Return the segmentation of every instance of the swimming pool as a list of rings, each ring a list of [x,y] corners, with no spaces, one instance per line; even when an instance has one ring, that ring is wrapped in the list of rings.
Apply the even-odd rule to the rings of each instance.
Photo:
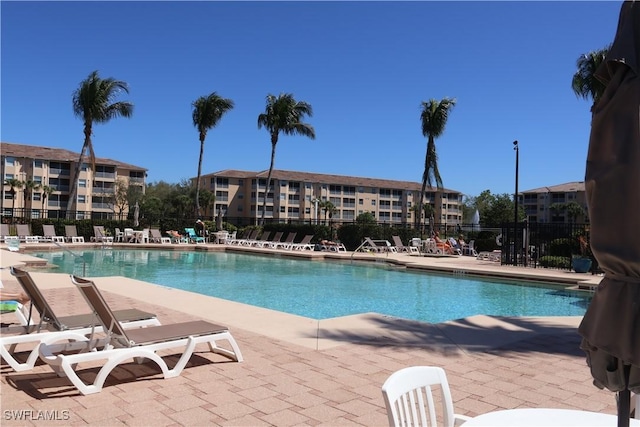
[[[135,250],[99,249],[74,252],[82,255],[87,264],[87,276],[123,276],[157,284],[316,319],[323,319],[369,312],[435,323],[481,314],[504,316],[582,316],[585,312],[591,297],[581,292],[565,290],[558,286],[539,286],[493,281],[468,277],[457,277],[406,271],[380,265],[300,260],[279,257],[228,253],[165,251],[159,250]],[[81,274],[81,266],[70,253],[63,252],[44,252],[32,254],[59,266],[59,272]]]

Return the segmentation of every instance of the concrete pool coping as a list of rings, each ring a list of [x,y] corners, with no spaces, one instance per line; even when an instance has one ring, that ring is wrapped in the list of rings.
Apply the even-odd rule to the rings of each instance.
[[[222,319],[227,325],[313,349],[326,349],[341,345],[347,340],[359,342],[409,342],[419,340],[424,344],[425,337],[429,337],[428,343],[462,351],[481,348],[488,349],[498,344],[504,344],[506,339],[521,339],[524,335],[537,333],[538,325],[546,327],[577,326],[582,316],[522,318],[527,327],[518,326],[508,318],[481,315],[435,324],[396,318],[375,313],[368,313],[321,320],[313,319],[162,286],[120,276],[93,278],[100,288],[120,296],[148,302],[156,306],[180,310],[187,306],[189,314],[212,321]],[[364,254],[353,257],[351,253],[320,253],[309,251],[279,251],[232,247],[232,252],[299,257],[308,259],[390,263],[411,269],[457,275],[471,275],[501,279],[510,278],[535,282],[551,282],[574,288],[581,285],[596,286],[602,277],[554,270],[501,266],[489,261],[479,261],[472,257],[419,257],[393,253],[375,256]],[[5,267],[12,265],[42,266],[42,259],[23,253],[2,251],[2,280],[6,283],[16,282]],[[31,272],[43,289],[72,288],[68,274],[38,271]],[[203,250],[206,246],[218,251],[222,245],[188,245]],[[168,245],[146,245],[144,249],[163,249]],[[140,249],[139,245],[120,245],[120,249]],[[40,245],[31,245],[30,250],[45,249]],[[96,244],[79,246],[84,249],[96,248]],[[178,249],[185,245],[170,245]]]

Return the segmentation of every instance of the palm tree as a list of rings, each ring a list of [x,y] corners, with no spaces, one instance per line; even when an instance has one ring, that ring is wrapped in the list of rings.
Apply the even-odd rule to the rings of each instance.
[[[431,187],[433,178],[439,190],[443,187],[442,181],[438,169],[435,139],[441,136],[444,132],[449,115],[456,103],[455,99],[445,97],[440,101],[432,99],[427,102],[422,102],[421,122],[423,135],[428,139],[425,158],[425,162],[419,204],[422,207],[427,184]],[[417,215],[416,222],[417,228],[420,229],[421,215]]]
[[[46,201],[50,196],[52,194],[56,191],[55,189],[46,185],[43,185],[41,189],[42,189],[42,207],[43,211],[45,210],[48,212],[48,210],[46,206]],[[47,216],[48,218],[48,214],[47,213]]]
[[[336,210],[336,209],[335,205],[331,202],[327,200],[325,200],[319,202],[319,206],[324,212],[324,222],[326,225],[327,221],[327,216],[329,213],[333,214]]]
[[[23,184],[20,180],[14,178],[10,178],[5,180],[4,185],[8,185],[10,187],[9,192],[12,196],[12,217],[16,216],[15,215],[15,198],[16,188],[21,188]]]
[[[302,101],[296,101],[292,94],[285,93],[277,96],[270,94],[266,97],[266,105],[265,112],[258,116],[258,129],[265,127],[270,134],[272,148],[270,166],[267,178],[266,188],[262,212],[261,225],[264,225],[264,219],[266,211],[266,202],[269,191],[274,164],[276,147],[280,131],[286,135],[300,135],[315,139],[315,129],[309,124],[303,123],[303,119],[307,116],[311,117],[313,114],[311,105]]]
[[[23,181],[24,191],[24,202],[25,210],[27,207],[27,201],[29,201],[29,210],[32,210],[32,197],[33,191],[34,191],[40,188],[40,184],[32,180],[28,180],[24,182]]]
[[[115,99],[123,92],[128,93],[128,86],[126,82],[121,81],[110,78],[103,79],[99,77],[98,71],[93,71],[79,86],[73,94],[73,110],[75,115],[83,120],[84,128],[84,141],[76,167],[67,207],[67,214],[71,215],[73,204],[75,203],[79,173],[83,163],[86,151],[88,151],[93,171],[95,172],[95,155],[91,137],[93,123],[105,123],[112,119],[120,116],[130,118],[133,112],[133,104],[125,101],[116,102]]]
[[[194,126],[199,130],[200,151],[197,174],[196,189],[195,200],[196,202],[195,213],[197,217],[200,213],[200,181],[205,138],[209,129],[216,127],[223,115],[234,107],[234,102],[230,99],[219,97],[215,91],[209,95],[198,98],[192,105],[193,109],[192,117]]]
[[[572,88],[577,97],[587,99],[591,98],[595,104],[605,90],[606,85],[597,78],[595,74],[597,70],[604,61],[611,45],[607,47],[584,54],[579,57],[577,61],[577,70],[573,76],[572,81]]]

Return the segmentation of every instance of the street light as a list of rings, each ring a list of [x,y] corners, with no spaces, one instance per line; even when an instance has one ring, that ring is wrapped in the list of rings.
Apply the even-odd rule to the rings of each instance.
[[[318,198],[315,198],[310,201],[313,203],[314,203],[315,209],[315,220],[316,226],[319,222],[318,213],[318,205],[320,201]]]
[[[518,241],[518,233],[517,229],[518,217],[518,179],[519,157],[519,151],[518,140],[513,141],[514,149],[516,153],[515,172],[515,183],[514,204],[515,208],[514,209],[514,246],[513,265],[517,265]]]

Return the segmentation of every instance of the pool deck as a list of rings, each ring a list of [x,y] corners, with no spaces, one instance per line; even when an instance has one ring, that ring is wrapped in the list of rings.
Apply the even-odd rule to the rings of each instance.
[[[457,413],[472,416],[495,410],[523,407],[559,407],[616,414],[614,394],[593,387],[576,328],[581,317],[509,318],[478,316],[433,325],[370,313],[318,321],[120,277],[94,278],[113,309],[134,307],[156,313],[163,324],[200,318],[229,326],[241,349],[245,360],[239,364],[205,351],[198,351],[180,377],[164,380],[155,365],[127,363],[114,370],[101,393],[83,397],[66,379],[57,377],[48,366],[40,364],[31,372],[13,373],[3,361],[1,383],[2,425],[119,425],[332,426],[354,425],[381,426],[388,424],[380,387],[390,373],[410,365],[438,365],[446,370]],[[356,254],[353,258],[460,275],[471,274],[563,283],[567,286],[595,286],[602,277],[568,272],[508,266],[469,257],[422,257],[399,254],[382,255]],[[31,272],[54,308],[69,314],[87,312],[86,304],[65,274],[36,270]],[[6,288],[17,289],[17,284],[6,268],[11,265],[34,265],[31,255],[0,250],[1,277]],[[296,256],[352,259],[352,254],[300,253],[266,250],[272,256]],[[13,419],[11,410],[27,410],[32,419],[47,412],[69,420]],[[225,250],[219,245],[198,245],[198,250]],[[14,320],[11,314],[2,316],[4,322]],[[167,245],[148,245],[153,248],[166,249]],[[39,243],[33,249],[46,247]]]

